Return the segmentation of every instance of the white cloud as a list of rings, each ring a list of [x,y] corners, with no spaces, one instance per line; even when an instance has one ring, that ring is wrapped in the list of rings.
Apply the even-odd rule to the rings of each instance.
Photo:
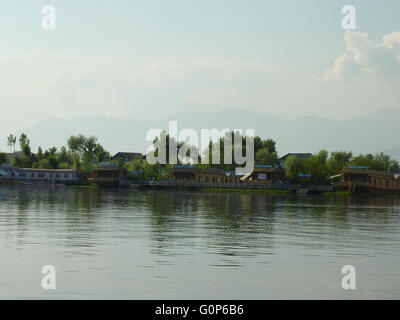
[[[383,45],[388,48],[392,48],[397,47],[397,50],[400,46],[400,31],[395,31],[391,33],[383,36]]]
[[[399,108],[400,95],[399,64],[400,32],[393,32],[384,36],[381,45],[373,44],[365,33],[347,32],[345,36],[346,51],[337,57],[333,66],[323,76],[323,81],[318,81],[311,71],[302,71],[271,63],[220,57],[166,57],[152,60],[142,56],[85,56],[50,53],[33,53],[22,55],[0,56],[0,111],[8,115],[8,121],[3,122],[0,128],[0,135],[6,135],[48,117],[59,116],[67,117],[100,114],[125,118],[164,118],[186,110],[216,111],[229,107],[239,108],[261,112],[270,112],[283,116],[294,117],[309,115],[342,118],[363,114],[385,108]]]
[[[344,39],[347,51],[337,57],[332,68],[326,71],[323,77],[324,82],[335,81],[364,81],[371,86],[378,86],[386,83],[400,80],[400,32],[396,31],[383,36],[381,44],[375,44],[370,41],[367,33],[346,31]]]

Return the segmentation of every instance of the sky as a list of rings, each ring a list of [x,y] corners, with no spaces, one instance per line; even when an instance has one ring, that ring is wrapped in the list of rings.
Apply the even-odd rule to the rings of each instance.
[[[217,111],[229,108],[272,113],[289,119],[308,115],[338,119],[360,116],[384,109],[398,109],[400,98],[400,0],[339,1],[325,0],[292,1],[250,0],[246,1],[232,0],[149,0],[145,1],[123,0],[106,1],[94,0],[44,1],[28,0],[2,1],[0,5],[0,110],[3,117],[0,134],[4,136],[50,117],[74,117],[100,114],[120,118],[151,119],[164,119],[185,111]],[[341,24],[343,16],[341,10],[344,5],[353,5],[356,10],[356,30],[344,30]],[[51,4],[56,9],[56,30],[42,29],[42,6]]]

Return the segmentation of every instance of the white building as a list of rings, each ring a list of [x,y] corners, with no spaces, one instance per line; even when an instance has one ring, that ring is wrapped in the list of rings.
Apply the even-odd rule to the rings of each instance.
[[[78,179],[76,170],[70,169],[46,169],[24,168],[15,167],[8,164],[4,164],[0,166],[0,180],[7,181],[11,181],[36,182],[61,183],[77,181]]]

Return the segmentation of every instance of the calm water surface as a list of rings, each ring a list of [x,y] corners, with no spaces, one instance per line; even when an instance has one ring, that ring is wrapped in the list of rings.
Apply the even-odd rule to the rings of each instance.
[[[59,189],[12,187],[0,187],[0,298],[110,299],[273,299],[278,298],[301,299],[315,298],[320,299],[400,298],[400,198],[356,198],[228,193],[180,192],[125,190]],[[44,291],[41,286],[43,265],[55,265],[58,285],[55,291]],[[341,268],[345,265],[354,265],[357,271],[356,290],[343,290],[341,286]]]

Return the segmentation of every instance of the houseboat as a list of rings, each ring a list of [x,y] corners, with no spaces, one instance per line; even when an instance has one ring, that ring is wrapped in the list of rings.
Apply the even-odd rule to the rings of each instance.
[[[339,187],[347,190],[350,192],[360,191],[379,192],[400,192],[400,178],[399,174],[384,171],[372,170],[368,169],[368,167],[362,167],[350,166],[343,170]]]
[[[3,184],[64,184],[70,182],[74,182],[78,180],[77,174],[76,170],[68,169],[47,169],[25,168],[21,168],[7,164],[2,164],[0,167],[0,183]]]
[[[177,165],[171,170],[170,174],[173,180],[178,182],[197,183],[205,184],[226,183],[236,183],[240,182],[240,177],[235,174],[234,170],[221,170],[214,168],[198,169],[194,166],[183,166]]]
[[[119,168],[115,166],[111,165],[109,166],[105,166],[96,168],[88,178],[88,180],[96,184],[101,187],[123,187],[128,186],[127,174],[127,170],[124,168]]]
[[[256,165],[253,170],[249,173],[243,176],[240,180],[244,182],[255,183],[267,184],[272,184],[278,182],[283,182],[285,179],[285,171],[283,168],[277,167],[270,165]]]

